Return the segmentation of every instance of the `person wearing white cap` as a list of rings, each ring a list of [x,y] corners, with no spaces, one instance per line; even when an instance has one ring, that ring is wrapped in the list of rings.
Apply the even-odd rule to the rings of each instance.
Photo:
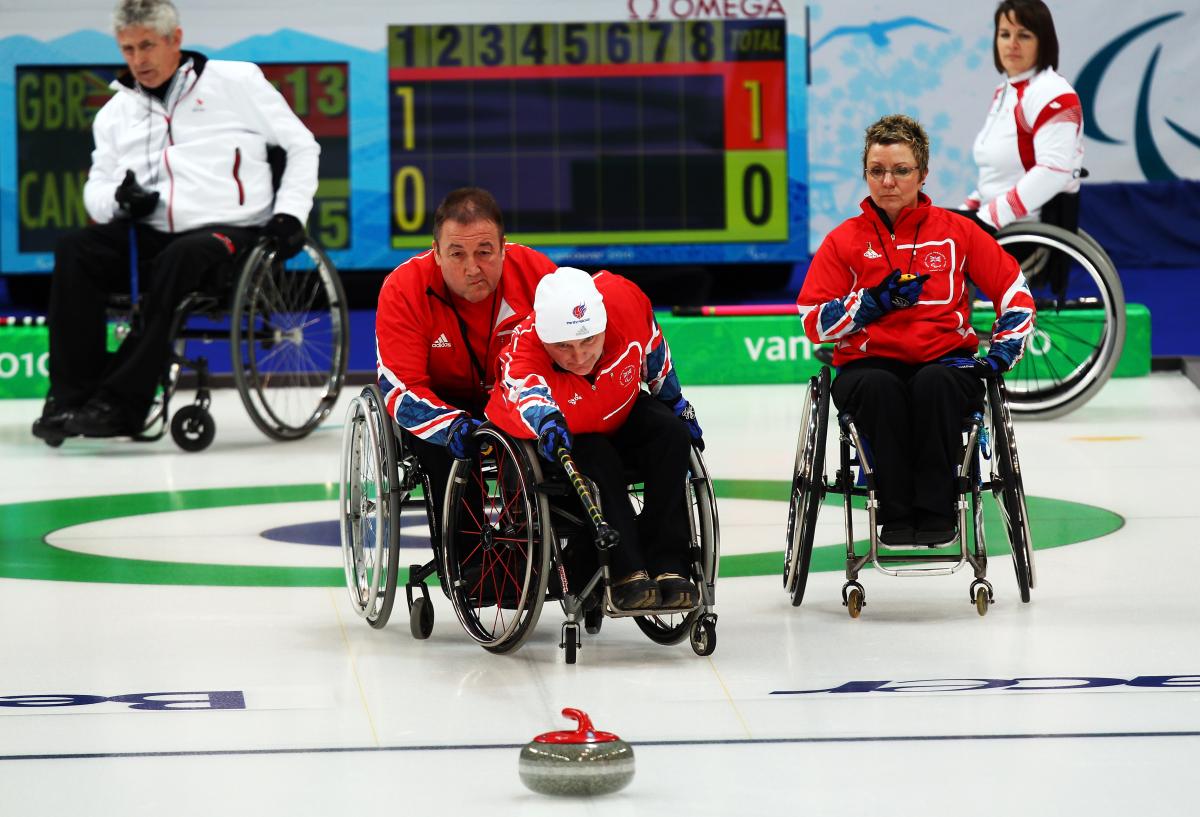
[[[696,605],[700,592],[688,578],[690,536],[682,487],[686,478],[691,444],[703,449],[702,432],[692,407],[683,397],[668,348],[646,295],[631,281],[606,271],[593,275],[566,266],[543,278],[536,288],[533,313],[515,329],[509,347],[499,356],[500,373],[485,414],[493,423],[516,438],[535,439],[541,457],[555,464],[560,445],[570,450],[578,467],[597,485],[607,521],[620,533],[620,542],[611,556],[613,602],[622,609],[687,608]],[[631,467],[645,487],[643,513],[635,514],[627,491],[626,472]]]

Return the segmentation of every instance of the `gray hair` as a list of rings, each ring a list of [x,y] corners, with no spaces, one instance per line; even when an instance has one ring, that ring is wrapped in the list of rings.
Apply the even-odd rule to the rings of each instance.
[[[127,28],[134,27],[147,27],[164,37],[172,35],[179,26],[178,11],[170,0],[118,0],[112,16],[114,34]]]

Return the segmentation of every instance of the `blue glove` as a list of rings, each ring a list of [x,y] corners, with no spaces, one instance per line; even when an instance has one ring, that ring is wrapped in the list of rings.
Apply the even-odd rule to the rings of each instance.
[[[483,422],[464,414],[454,421],[449,429],[447,448],[450,454],[457,459],[468,459],[474,454],[478,446],[470,436]]]
[[[553,412],[545,417],[539,428],[538,447],[539,454],[546,460],[552,463],[558,463],[557,451],[559,447],[571,448],[572,438],[565,419],[561,413]]]
[[[923,284],[931,276],[927,274],[916,276],[902,273],[896,268],[882,283],[863,291],[863,304],[859,311],[864,323],[874,320],[895,309],[907,308],[919,300]]]
[[[686,425],[692,441],[698,450],[704,451],[703,431],[697,420],[694,408],[681,394],[671,408],[676,416],[680,418]]]
[[[1005,371],[1006,367],[996,356],[989,355],[982,359],[975,357],[945,357],[938,360],[941,365],[962,370],[982,378],[994,377]]]

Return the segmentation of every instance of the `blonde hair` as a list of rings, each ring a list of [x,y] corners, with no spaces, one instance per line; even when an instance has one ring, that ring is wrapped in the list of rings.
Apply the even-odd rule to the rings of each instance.
[[[867,155],[872,145],[885,145],[898,144],[907,145],[911,150],[920,173],[928,172],[929,140],[924,128],[914,119],[902,114],[886,115],[866,129],[862,159],[864,176],[866,171]]]

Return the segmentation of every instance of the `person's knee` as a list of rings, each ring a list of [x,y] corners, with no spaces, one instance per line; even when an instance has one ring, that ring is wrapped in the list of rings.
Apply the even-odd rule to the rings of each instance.
[[[610,439],[606,435],[591,433],[575,434],[571,449],[573,458],[578,466],[586,472],[591,471],[598,473],[619,473],[622,467],[620,455]]]
[[[80,276],[88,274],[89,268],[94,266],[94,248],[96,241],[91,228],[83,228],[64,233],[56,240],[54,252],[55,264],[54,273],[57,278]]]
[[[879,369],[853,371],[853,378],[840,382],[841,377],[834,380],[832,394],[836,406],[842,411],[847,411],[858,418],[873,417],[883,412],[889,415],[906,414],[909,400],[909,392],[904,381],[893,372]]]
[[[973,402],[976,394],[982,395],[982,384],[978,379],[959,370],[939,365],[927,365],[917,372],[909,383],[909,390],[914,411],[927,412],[934,410],[939,406],[953,407],[964,413],[968,405]]]

